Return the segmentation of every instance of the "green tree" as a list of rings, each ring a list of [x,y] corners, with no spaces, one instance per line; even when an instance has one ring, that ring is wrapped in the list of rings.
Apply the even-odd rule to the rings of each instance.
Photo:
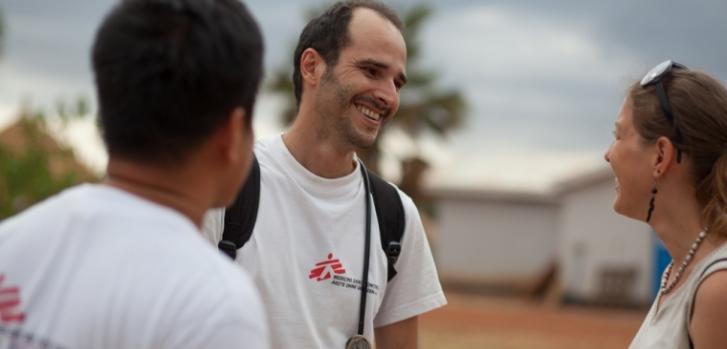
[[[406,40],[408,53],[407,72],[409,81],[402,91],[400,108],[397,114],[381,132],[385,132],[393,127],[400,128],[413,138],[416,143],[424,132],[431,132],[443,138],[452,130],[462,125],[465,115],[466,103],[459,89],[442,89],[438,83],[438,73],[421,66],[421,49],[420,34],[423,26],[432,14],[431,7],[425,4],[419,4],[406,11],[403,20],[405,28],[403,33]],[[297,113],[292,81],[292,67],[285,67],[274,71],[267,87],[269,91],[284,96],[286,100],[280,119],[286,124],[291,123]],[[378,172],[380,145],[381,134],[374,147],[359,150],[358,154],[370,169]],[[421,175],[421,166],[409,166],[421,161],[417,155],[412,158],[400,159],[404,173],[402,180],[413,177],[405,172],[412,167]],[[418,191],[418,175],[414,175],[413,184],[399,183],[411,196],[418,196],[412,191]],[[309,18],[318,11],[310,11]]]
[[[68,148],[55,142],[49,135],[48,120],[44,112],[27,112],[21,112],[21,116],[16,123],[0,133],[0,220],[9,217],[38,202],[66,188],[81,182],[98,180],[95,176],[77,163],[73,152]],[[82,97],[74,105],[60,103],[57,107],[62,128],[65,128],[70,120],[88,116],[86,102]]]
[[[49,136],[48,119],[43,111],[30,112],[31,108],[25,108],[17,122],[0,133],[0,220],[15,214],[35,203],[79,182],[96,180],[95,176],[75,162],[75,157],[70,149],[58,144]],[[66,128],[71,120],[85,117],[89,114],[86,98],[79,98],[75,103],[57,102],[55,115],[59,118],[62,130]],[[0,7],[0,59],[3,53],[6,30],[2,9]]]

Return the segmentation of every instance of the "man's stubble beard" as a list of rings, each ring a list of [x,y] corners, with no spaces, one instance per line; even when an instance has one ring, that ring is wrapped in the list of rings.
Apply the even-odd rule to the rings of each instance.
[[[336,138],[341,145],[347,145],[357,149],[360,148],[369,148],[375,144],[378,133],[377,131],[373,138],[368,137],[357,130],[354,126],[352,118],[354,116],[349,115],[355,107],[352,101],[353,98],[352,87],[341,84],[331,73],[327,72],[322,76],[322,81],[326,86],[320,91],[323,95],[330,94],[334,98],[318,98],[318,111],[323,120],[322,126],[319,130],[319,137],[323,139]]]

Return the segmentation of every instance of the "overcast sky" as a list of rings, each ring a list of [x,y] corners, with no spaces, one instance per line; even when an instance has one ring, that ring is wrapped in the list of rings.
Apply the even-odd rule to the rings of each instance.
[[[653,0],[573,1],[493,1],[449,0],[430,3],[436,11],[422,32],[423,66],[440,73],[442,85],[461,89],[470,105],[467,124],[445,140],[427,139],[417,148],[394,131],[386,142],[390,173],[396,173],[393,160],[419,150],[434,164],[429,181],[437,186],[460,186],[490,188],[542,189],[554,182],[593,168],[602,163],[602,154],[611,142],[611,130],[626,87],[658,62],[671,58],[727,81],[727,0],[674,1]],[[73,99],[80,95],[92,100],[93,92],[88,55],[95,29],[114,0],[0,0],[0,7],[7,26],[4,55],[0,60],[0,127],[8,122],[23,100],[48,109],[58,98]],[[325,1],[254,0],[246,2],[261,24],[266,40],[266,68],[268,72],[291,61],[290,50],[302,28],[305,9]],[[258,134],[263,136],[280,132],[275,113],[279,104],[274,97],[263,95],[256,115]],[[82,145],[78,152],[99,167],[104,163],[103,150],[88,139],[92,125],[77,127],[71,137]],[[416,1],[388,2],[398,9],[407,9]]]

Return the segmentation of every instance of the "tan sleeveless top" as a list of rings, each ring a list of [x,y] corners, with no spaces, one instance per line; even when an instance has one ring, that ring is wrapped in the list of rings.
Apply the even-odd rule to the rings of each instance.
[[[727,243],[713,251],[697,264],[685,281],[669,298],[665,299],[657,311],[660,295],[656,298],[643,323],[628,349],[692,349],[688,328],[693,306],[694,297],[697,289],[703,280],[713,272],[727,269]]]

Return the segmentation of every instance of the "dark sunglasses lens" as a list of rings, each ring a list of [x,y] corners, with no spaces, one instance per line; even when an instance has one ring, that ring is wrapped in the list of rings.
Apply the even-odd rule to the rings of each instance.
[[[666,61],[659,64],[653,68],[645,75],[641,81],[641,86],[646,86],[655,82],[656,81],[667,72],[671,70],[673,63],[670,59]]]

